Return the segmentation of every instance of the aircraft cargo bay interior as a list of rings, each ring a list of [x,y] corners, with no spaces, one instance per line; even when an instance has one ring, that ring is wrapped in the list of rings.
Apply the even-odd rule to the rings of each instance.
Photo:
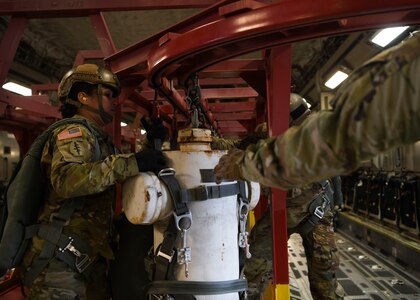
[[[0,300],[33,299],[41,277],[45,282],[62,254],[78,282],[86,283],[86,295],[78,294],[79,299],[95,299],[85,272],[102,264],[100,271],[106,277],[106,299],[196,299],[201,300],[278,299],[420,300],[420,143],[417,133],[392,130],[399,117],[406,129],[420,125],[416,104],[420,99],[403,99],[408,95],[418,95],[418,82],[410,82],[420,70],[410,59],[420,27],[420,4],[418,0],[381,1],[318,0],[285,1],[281,0],[95,1],[0,0],[0,214]],[[24,158],[34,156],[40,164],[40,173],[50,180],[41,187],[48,190],[30,223],[16,218],[12,208],[24,210],[25,204],[14,204],[12,198],[21,191],[16,179]],[[11,249],[9,222],[23,223],[24,233],[10,235],[30,242],[3,268],[3,252]],[[59,213],[59,207],[78,198],[87,198],[63,219]],[[33,142],[53,124],[57,124],[45,140],[35,156]],[[35,266],[40,259],[46,261],[28,284],[31,257]],[[54,243],[55,233],[42,231],[43,226],[62,220]],[[346,115],[359,92],[365,94],[351,117]],[[65,106],[83,121],[56,123],[67,118]],[[99,209],[111,193],[113,198],[104,218]],[[75,171],[54,177],[54,168],[61,166]],[[86,252],[76,235],[91,236]],[[387,86],[381,84],[392,81],[394,72],[402,80]],[[380,98],[384,104],[369,110]],[[55,244],[50,250],[42,250],[48,243]],[[84,82],[96,88],[85,90]],[[42,226],[35,234],[32,226]],[[98,207],[88,202],[98,200]],[[313,174],[322,171],[329,176]]]

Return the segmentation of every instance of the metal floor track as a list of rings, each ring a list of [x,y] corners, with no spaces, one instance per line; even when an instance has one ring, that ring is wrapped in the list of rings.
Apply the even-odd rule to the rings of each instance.
[[[342,233],[337,233],[336,237],[340,258],[340,269],[337,276],[346,293],[345,300],[420,300],[420,277],[416,274],[409,272],[394,262],[389,261],[385,256],[361,244]],[[307,278],[306,260],[300,236],[295,234],[289,238],[289,260],[290,288],[291,300],[311,300],[309,285]],[[413,259],[420,259],[420,257],[413,257]]]

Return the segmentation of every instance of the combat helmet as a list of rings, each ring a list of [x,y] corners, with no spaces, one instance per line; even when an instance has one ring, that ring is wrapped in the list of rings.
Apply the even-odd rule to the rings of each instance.
[[[291,93],[290,98],[290,126],[297,125],[301,124],[305,119],[311,112],[306,101],[299,95],[294,93]]]
[[[58,98],[63,104],[66,103],[71,104],[79,108],[80,108],[84,105],[80,102],[69,98],[70,91],[75,83],[80,82],[88,83],[97,86],[98,102],[98,110],[97,110],[86,105],[86,109],[97,112],[105,124],[112,122],[112,116],[104,111],[102,101],[102,86],[108,87],[112,90],[114,98],[118,96],[121,89],[119,81],[116,75],[110,71],[104,68],[102,68],[94,64],[83,64],[69,70],[63,77],[58,88]]]
[[[118,96],[120,92],[120,84],[118,79],[116,75],[110,71],[104,68],[102,68],[94,64],[83,64],[69,70],[63,77],[59,85],[58,90],[58,97],[61,102],[64,102],[67,98],[74,83],[79,82],[86,82],[95,85],[103,85],[111,89],[114,97]]]

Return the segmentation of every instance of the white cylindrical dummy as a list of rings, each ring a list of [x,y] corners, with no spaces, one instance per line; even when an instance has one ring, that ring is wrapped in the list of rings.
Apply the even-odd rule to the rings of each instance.
[[[175,279],[182,281],[224,281],[235,280],[239,278],[239,266],[238,229],[239,218],[238,207],[238,198],[236,194],[222,198],[210,199],[203,201],[188,201],[188,207],[192,215],[192,224],[186,235],[186,246],[191,248],[191,261],[188,265],[188,277],[186,276],[185,265],[175,265]],[[123,189],[123,205],[125,213],[129,221],[135,224],[154,223],[154,239],[155,249],[163,241],[163,234],[173,210],[170,194],[162,182],[153,173],[142,173],[125,182]],[[176,177],[182,189],[192,189],[202,186],[213,186],[217,184],[203,177],[206,171],[213,170],[222,155],[226,153],[225,151],[170,151],[164,152],[169,160],[169,166],[176,171]],[[258,183],[247,183],[247,192],[251,208],[257,204],[260,191]],[[238,300],[238,292],[219,295],[195,295],[198,300]],[[237,182],[221,182],[221,185],[229,185]],[[179,243],[176,248],[184,247]]]

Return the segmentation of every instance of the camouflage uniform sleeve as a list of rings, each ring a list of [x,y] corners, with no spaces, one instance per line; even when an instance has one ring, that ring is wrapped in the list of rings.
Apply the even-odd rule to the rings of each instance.
[[[277,138],[270,138],[248,147],[241,157],[236,157],[232,163],[239,163],[240,175],[245,179],[257,181],[265,185],[288,188],[350,172],[357,168],[361,161],[369,159],[381,152],[404,144],[413,143],[420,138],[420,33],[403,43],[380,54],[352,73],[335,96],[335,107],[333,111],[322,111],[312,115],[300,127],[293,127]]]
[[[211,145],[211,149],[214,150],[229,150],[237,147],[239,143],[239,140],[232,139],[228,139],[216,137],[213,137],[212,140]]]
[[[138,174],[139,172],[134,154],[123,154],[109,155],[104,160],[94,161],[95,136],[86,128],[77,124],[78,125],[68,125],[55,131],[52,142],[53,148],[51,167],[51,183],[55,191],[62,197],[67,198],[98,193],[103,191],[108,187],[129,177]],[[69,132],[77,132],[72,134],[69,137]]]

